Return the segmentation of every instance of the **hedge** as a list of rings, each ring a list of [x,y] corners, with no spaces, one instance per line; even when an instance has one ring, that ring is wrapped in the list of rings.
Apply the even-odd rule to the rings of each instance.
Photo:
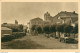
[[[5,42],[10,41],[14,39],[20,38],[26,35],[26,33],[22,32],[13,32],[13,34],[11,35],[5,36],[1,38],[1,42]]]

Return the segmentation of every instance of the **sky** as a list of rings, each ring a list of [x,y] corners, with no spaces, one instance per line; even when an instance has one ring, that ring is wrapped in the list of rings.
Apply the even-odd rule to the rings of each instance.
[[[27,25],[27,24],[31,19],[39,17],[43,19],[44,19],[44,14],[47,12],[49,12],[51,16],[55,16],[57,14],[62,11],[66,11],[71,12],[76,11],[74,12],[78,13],[78,3],[76,2],[2,2],[1,5],[1,23],[15,23],[15,20],[17,20],[19,24],[23,24]]]

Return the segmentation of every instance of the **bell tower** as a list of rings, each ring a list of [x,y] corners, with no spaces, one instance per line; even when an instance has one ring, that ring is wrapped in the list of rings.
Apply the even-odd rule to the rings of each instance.
[[[18,21],[16,20],[15,19],[15,24],[18,25]]]
[[[50,12],[49,14],[48,12],[44,14],[44,20],[47,21],[48,21],[48,20],[50,17]]]

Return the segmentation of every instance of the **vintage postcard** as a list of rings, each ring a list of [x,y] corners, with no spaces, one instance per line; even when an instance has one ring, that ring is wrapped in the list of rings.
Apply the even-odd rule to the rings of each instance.
[[[15,51],[43,51],[43,50],[46,51],[69,51],[67,50],[72,51],[78,51],[80,50],[79,47],[79,22],[78,24],[79,20],[79,2],[78,0],[76,1],[40,1],[42,2],[38,1],[19,1],[21,2],[17,1],[7,1],[3,0],[5,1],[0,2],[1,8],[1,19],[0,17],[1,25],[1,51],[10,51],[10,50],[14,52]]]

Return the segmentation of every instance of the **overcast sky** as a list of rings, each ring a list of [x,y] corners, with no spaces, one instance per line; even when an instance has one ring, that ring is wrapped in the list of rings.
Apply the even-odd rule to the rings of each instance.
[[[2,12],[1,17],[2,17],[1,20],[2,23],[8,22],[6,23],[14,23],[16,19],[20,24],[27,24],[30,20],[31,19],[38,17],[42,18],[43,20],[44,18],[44,13],[46,13],[48,11],[51,15],[52,16],[53,16],[60,12],[61,11],[65,11],[74,12],[72,11],[78,12],[78,3],[71,2],[73,3],[69,2],[3,2],[1,8],[2,6],[2,10],[1,14]]]

